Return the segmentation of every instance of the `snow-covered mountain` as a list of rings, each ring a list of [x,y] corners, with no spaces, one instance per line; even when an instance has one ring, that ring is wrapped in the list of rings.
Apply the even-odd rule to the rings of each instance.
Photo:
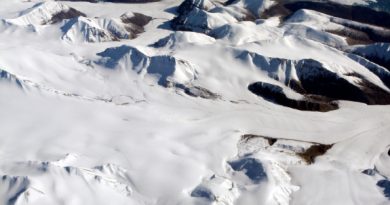
[[[157,75],[157,83],[163,86],[167,86],[170,84],[177,84],[175,83],[184,84],[189,83],[195,80],[197,73],[194,65],[184,60],[178,59],[168,55],[164,56],[148,56],[133,47],[123,45],[119,47],[113,48],[109,48],[102,52],[96,55],[103,57],[98,63],[103,65],[108,68],[125,70],[130,69],[136,73],[143,76],[148,75]]]
[[[143,28],[152,18],[138,13],[126,13],[118,18],[87,18],[82,16],[68,20],[62,27],[63,34],[62,39],[71,42],[98,42],[117,41],[121,39],[132,39],[137,37],[140,33],[145,32]]]
[[[53,1],[46,2],[42,2],[37,4],[32,7],[21,12],[17,18],[9,19],[8,22],[19,25],[40,25],[53,24],[61,21],[67,19],[74,18],[80,16],[86,16],[82,12],[63,4],[58,3]]]
[[[390,37],[389,13],[376,5],[387,5],[375,0],[327,0],[322,1],[280,0],[106,0],[60,0],[7,0],[0,3],[0,204],[13,205],[93,204],[176,205],[243,205],[265,204],[269,205],[306,204],[326,205],[383,204],[390,203]]]

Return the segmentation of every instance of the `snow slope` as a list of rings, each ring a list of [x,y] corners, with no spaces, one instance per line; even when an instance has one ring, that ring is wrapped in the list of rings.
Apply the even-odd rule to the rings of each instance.
[[[209,0],[169,0],[140,4],[108,3],[92,3],[84,1],[30,1],[8,0],[0,3],[0,204],[15,205],[51,205],[55,204],[84,205],[106,204],[163,205],[181,204],[190,205],[254,205],[259,203],[273,205],[304,204],[389,204],[390,123],[390,73],[385,66],[373,60],[368,54],[385,59],[388,44],[351,45],[347,37],[328,30],[345,29],[349,24],[378,29],[383,28],[334,17],[316,11],[300,10],[286,19],[275,17],[261,19],[261,12],[277,3],[276,1],[233,1],[226,3]],[[52,21],[54,15],[72,9],[84,14]],[[347,5],[353,1],[341,1]]]
[[[31,8],[21,12],[20,16],[16,18],[8,20],[10,22],[14,24],[21,25],[40,25],[51,24],[56,23],[64,19],[67,19],[79,16],[83,16],[86,15],[68,6],[61,3],[58,3],[54,1],[48,1],[46,2],[38,3]]]

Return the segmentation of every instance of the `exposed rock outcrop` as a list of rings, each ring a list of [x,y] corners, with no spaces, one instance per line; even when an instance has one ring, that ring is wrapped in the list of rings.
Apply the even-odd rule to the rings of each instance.
[[[223,3],[217,1],[209,0],[185,0],[177,9],[178,14],[171,22],[171,26],[174,30],[191,31],[204,33],[208,33],[212,29],[222,26],[228,23],[249,20],[254,20],[260,17],[260,14],[269,3],[269,1],[254,1],[244,0],[230,1]]]
[[[249,52],[245,51],[236,57],[250,63],[265,72],[271,78],[282,83],[305,97],[300,100],[294,100],[289,98],[285,93],[282,87],[268,83],[260,82],[250,84],[248,89],[254,93],[276,103],[296,109],[307,110],[327,111],[337,109],[337,105],[331,101],[338,100],[346,100],[371,104],[390,104],[390,95],[389,91],[360,74],[347,72],[343,74],[333,72],[332,69],[318,61],[312,59],[294,60],[275,58],[270,58]],[[386,86],[388,84],[389,74],[386,70],[374,64],[366,63],[367,69],[383,81]],[[354,81],[348,80],[354,77]]]
[[[23,85],[24,87],[22,80],[21,80],[16,76],[4,70],[0,69],[0,82],[4,82],[14,84],[18,87],[23,89]]]
[[[144,32],[144,26],[150,22],[152,18],[142,14],[129,12],[122,15],[119,19],[113,18],[92,18],[80,17],[71,19],[66,22],[62,27],[63,34],[62,39],[66,40],[70,42],[97,42],[118,41],[121,39],[132,39],[136,38],[139,34]]]
[[[373,43],[375,44],[354,46],[348,49],[347,50],[347,51],[363,57],[367,59],[372,62],[384,67],[389,71],[390,71],[390,43]]]
[[[14,19],[10,19],[7,21],[17,25],[41,25],[52,24],[60,22],[63,20],[68,19],[76,18],[80,16],[86,16],[85,14],[75,9],[61,3],[53,1],[46,1],[37,4],[31,8],[23,12],[22,15]]]
[[[319,111],[324,112],[333,110],[338,109],[337,103],[330,101],[325,100],[321,101],[312,97],[306,97],[299,100],[293,99],[287,97],[282,88],[283,87],[262,82],[256,82],[248,86],[248,89],[253,93],[264,98],[265,99],[275,103],[295,109],[306,111]]]

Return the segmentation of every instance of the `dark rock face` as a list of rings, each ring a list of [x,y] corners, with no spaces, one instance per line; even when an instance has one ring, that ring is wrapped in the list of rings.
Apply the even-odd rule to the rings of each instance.
[[[133,16],[129,16],[125,14],[124,14],[120,17],[122,22],[125,24],[125,28],[129,33],[130,34],[129,39],[133,39],[135,38],[140,34],[144,32],[145,32],[144,26],[146,26],[153,18],[149,16],[139,13],[133,13]]]
[[[263,13],[261,15],[262,18],[267,18],[275,16],[280,16],[285,17],[291,14],[291,11],[286,8],[282,2],[278,2],[278,3],[263,11]]]
[[[344,74],[347,76],[353,76],[359,78],[360,82],[357,86],[352,84],[343,78],[332,72],[324,68],[319,62],[312,60],[302,60],[297,63],[297,74],[303,89],[309,94],[317,95],[336,100],[346,100],[365,103],[370,105],[379,104],[390,104],[390,93],[382,88],[369,81],[362,76],[356,73]],[[386,74],[381,78],[387,80],[388,76]]]
[[[254,93],[260,95],[265,98],[273,101],[280,102],[287,98],[287,97],[284,93],[282,87],[275,85],[267,83],[261,82],[255,82],[257,83],[250,84],[248,87],[249,90]]]
[[[376,104],[381,105],[385,105],[390,104],[390,96],[389,92],[381,88],[362,77],[361,78],[361,82],[359,83],[363,92],[364,92],[367,97],[369,101],[368,104],[370,105],[374,105]]]
[[[131,23],[140,27],[143,27],[149,23],[153,18],[149,16],[139,13],[132,13],[135,15],[130,17],[129,16],[123,15],[121,17],[122,22],[125,23]]]
[[[373,62],[384,67],[389,71],[390,71],[390,60],[383,58],[380,57],[375,55],[364,55],[364,57],[372,62]]]
[[[308,96],[306,99],[298,100],[288,98],[283,91],[281,87],[267,83],[261,82],[256,82],[248,86],[248,89],[253,93],[264,98],[265,99],[275,103],[295,109],[306,111],[318,111],[325,112],[338,109],[337,103],[329,101],[323,101],[317,100],[313,97]]]
[[[208,90],[204,88],[197,86],[187,86],[185,87],[184,88],[184,92],[188,95],[194,97],[200,97],[200,98],[216,100],[217,99],[221,97],[219,95]]]
[[[304,96],[301,100],[292,99],[288,98],[284,92],[282,87],[268,83],[260,82],[253,83],[248,86],[249,91],[270,101],[275,103],[295,109],[307,111],[329,111],[338,109],[338,104],[333,100],[345,100],[365,103],[371,105],[377,104],[382,105],[390,104],[390,93],[382,88],[371,82],[364,77],[356,73],[348,73],[341,76],[326,69],[320,62],[310,59],[306,59],[293,62],[295,67],[298,80],[291,79],[282,83]],[[365,66],[369,70],[375,74],[383,81],[385,85],[389,85],[390,73],[384,69],[368,61],[362,61],[361,59],[357,61]],[[274,59],[267,61],[262,58],[257,58],[253,57],[254,64],[258,63],[262,67],[269,72],[270,77],[276,80],[280,80],[271,74],[276,72],[272,67],[276,68],[280,66],[269,66],[273,63],[279,65],[284,62],[284,64],[289,65],[287,62],[280,59]],[[342,77],[353,76],[359,80],[358,84],[353,84]],[[292,72],[286,68],[287,73]],[[290,66],[285,67],[290,69]]]
[[[96,39],[104,39],[104,41],[118,41],[121,39],[132,39],[136,38],[140,34],[144,32],[144,26],[148,24],[153,18],[139,13],[126,13],[120,16],[120,20],[123,22],[117,22],[116,19],[109,19],[101,18],[105,22],[101,25],[99,22],[100,27],[97,27],[90,23],[96,19],[78,17],[80,18],[73,18],[66,22],[61,28],[67,39],[68,37],[66,33],[73,29],[77,29],[77,32],[82,33],[85,37],[85,41],[90,42],[100,41]],[[63,15],[56,15],[57,20],[62,20]],[[74,10],[70,9],[69,12],[76,12],[73,14],[78,15],[78,13]],[[79,28],[77,26],[79,25],[84,25]],[[86,16],[83,13],[82,16]],[[69,17],[71,16],[64,16]]]
[[[348,54],[348,58],[349,56],[350,58],[366,68],[379,77],[385,85],[389,88],[390,88],[390,71],[386,70],[387,69],[377,64],[373,63],[365,58],[362,57],[357,55],[352,54]]]
[[[302,60],[297,63],[297,74],[301,84],[304,89],[307,93],[312,94],[319,95],[334,99],[355,101],[359,102],[368,103],[369,101],[362,90],[350,83],[346,80],[338,76],[337,74],[327,70],[328,69],[323,68],[322,64],[314,60],[309,59],[307,60]]]
[[[0,69],[0,82],[2,81],[11,82],[9,83],[13,82],[16,83],[16,84],[19,88],[23,88],[22,81],[18,79],[15,75],[11,74],[8,72],[4,70]]]
[[[334,18],[330,18],[331,22],[339,24],[345,27],[345,29],[341,31],[345,31],[349,30],[350,32],[345,33],[347,37],[354,38],[352,39],[362,40],[366,39],[367,42],[390,42],[390,30],[388,29],[384,29],[376,27],[358,25],[354,23],[350,23],[343,21],[339,21],[341,20]]]
[[[247,51],[242,51],[236,58],[251,64],[263,71],[271,78],[281,83],[305,97],[299,100],[289,99],[285,94],[282,87],[264,82],[258,82],[250,84],[248,88],[251,92],[268,100],[295,109],[311,111],[330,111],[338,108],[337,104],[334,100],[345,100],[365,103],[371,105],[378,104],[382,105],[386,104],[390,104],[390,94],[386,89],[379,86],[370,81],[363,76],[356,73],[350,73],[338,74],[333,72],[328,69],[320,62],[312,59],[292,60],[277,58],[271,58]],[[374,74],[386,85],[390,86],[390,72],[384,68],[356,55],[346,53],[350,58],[365,67]],[[352,77],[358,80],[353,83],[347,80]],[[293,77],[295,73],[297,77]]]
[[[191,193],[191,197],[195,197],[204,198],[210,201],[215,201],[216,198],[215,195],[212,193],[213,192],[205,187],[201,186],[197,186]]]
[[[1,183],[8,188],[11,193],[11,195],[5,200],[7,205],[15,205],[20,197],[22,197],[22,194],[26,193],[26,192],[30,186],[31,183],[28,177],[15,176],[11,176],[3,175],[1,178]]]
[[[362,173],[370,176],[374,176],[376,174],[376,170],[374,169],[365,169],[367,170],[363,170]]]
[[[314,145],[313,145],[309,148],[303,152],[302,153],[298,153],[298,155],[304,159],[308,164],[314,163],[316,157],[323,155],[334,145],[316,144]]]
[[[388,198],[390,199],[390,181],[388,180],[381,180],[377,182],[377,186],[381,187],[382,188],[383,188],[384,195]]]
[[[368,44],[376,42],[390,42],[390,23],[387,19],[390,17],[390,13],[385,12],[381,12],[365,6],[360,6],[352,5],[354,6],[340,4],[331,2],[307,1],[280,1],[263,12],[261,17],[266,18],[274,16],[283,16],[285,20],[295,13],[302,9],[308,9],[323,13],[334,17],[329,19],[334,23],[341,25],[345,28],[341,29],[335,30],[327,30],[327,32],[346,37],[347,41],[350,45],[363,44]],[[352,21],[340,21],[340,18]],[[362,25],[355,22],[363,23]],[[369,26],[371,25],[377,26],[378,27]]]
[[[207,10],[209,9],[204,6],[204,0],[186,0],[181,4],[180,4],[177,10],[177,11],[180,15],[184,15],[188,13],[194,9],[197,8],[203,10]]]
[[[168,81],[168,77],[173,75],[176,69],[176,60],[174,57],[170,56],[154,56],[150,58],[150,64],[147,69],[147,72],[151,74],[157,74],[160,76],[158,82],[159,85],[166,87],[170,82]]]
[[[311,164],[315,162],[316,157],[324,155],[328,150],[332,148],[334,144],[323,144],[307,141],[294,140],[290,139],[280,138],[282,137],[273,138],[260,135],[248,134],[244,134],[246,135],[242,135],[239,144],[246,144],[252,140],[256,138],[260,138],[269,142],[269,146],[273,146],[281,149],[286,150],[292,151],[294,155],[298,156],[304,160],[307,164]],[[263,147],[263,149],[267,149],[267,146],[262,143],[257,143],[255,140],[251,142],[259,145]],[[309,147],[298,145],[297,146],[297,142],[310,144]],[[273,145],[277,142],[279,142],[275,145]],[[372,171],[375,172],[375,170]]]
[[[369,6],[370,7],[376,9],[374,10],[384,11],[390,13],[390,1],[386,0],[377,0],[375,1],[371,1],[367,2]]]
[[[390,14],[386,12],[377,11],[367,7],[354,5],[351,6],[347,5],[343,5],[335,3],[327,2],[326,3],[310,1],[301,1],[295,2],[285,4],[284,7],[293,12],[294,12],[300,9],[308,9],[317,11],[333,16],[346,19],[378,26],[388,28],[390,28]]]
[[[148,46],[150,46],[156,48],[161,48],[166,46],[171,41],[172,37],[175,34],[172,34],[170,35],[160,39],[154,43]]]
[[[268,137],[259,135],[249,134],[245,134],[241,136],[241,141],[247,142],[251,140],[251,139],[258,138],[262,138],[267,140],[269,145],[270,146],[271,146],[277,142],[277,139],[275,138]]]
[[[257,159],[253,158],[244,158],[234,161],[228,162],[234,171],[243,171],[247,177],[257,184],[267,179],[267,175],[264,168],[263,167],[262,163]]]
[[[188,31],[198,32],[207,34],[212,29],[208,24],[209,13],[223,13],[223,7],[224,5],[220,2],[214,2],[206,0],[185,0],[177,9],[178,14],[175,18],[170,21],[170,25],[173,30]]]
[[[208,26],[207,23],[207,15],[203,10],[196,8],[193,9],[188,11],[187,10],[182,14],[180,14],[176,17],[170,22],[171,27],[175,30],[188,31],[198,32],[202,33],[206,33],[211,30]],[[191,16],[195,16],[196,19],[196,23],[188,23],[189,18],[191,18]]]
[[[355,54],[367,59],[368,60],[385,68],[389,71],[390,71],[390,43],[376,43],[367,45],[363,46],[360,46],[356,48],[349,49],[348,52]]]
[[[196,8],[198,8],[197,3],[196,5],[196,0],[186,0],[182,2],[177,9],[178,14],[170,23],[171,27],[175,30],[180,30],[189,31],[193,30],[190,28],[186,28],[185,26],[185,22],[188,15],[188,14]]]
[[[266,18],[274,16],[284,16],[285,19],[295,12],[301,9],[308,9],[313,10],[333,16],[337,18],[331,18],[332,22],[344,26],[344,29],[328,31],[330,33],[345,36],[350,44],[381,42],[390,42],[390,21],[386,20],[390,18],[390,13],[378,11],[368,7],[367,6],[347,5],[329,2],[305,1],[277,1],[277,3],[266,10],[261,15],[262,18]],[[177,9],[178,15],[171,22],[171,26],[174,30],[191,31],[206,33],[211,30],[207,25],[207,16],[206,11],[215,12],[219,10],[225,6],[229,6],[236,3],[238,0],[229,0],[222,4],[222,3],[215,9],[209,9],[204,4],[205,0],[185,0]],[[259,17],[244,9],[242,12],[247,16],[243,19],[236,19],[239,20],[249,20],[253,21]],[[369,26],[364,26],[357,24],[344,21],[340,21],[338,18],[340,18],[371,25],[373,25],[385,28],[385,29]],[[197,20],[196,25],[191,25],[188,20],[191,16],[196,16]]]
[[[83,13],[73,8],[71,8],[67,11],[58,13],[54,15],[50,21],[50,23],[54,24],[55,23],[61,22],[62,20],[76,18],[80,16],[86,17],[87,16]]]
[[[326,30],[326,32],[331,33],[337,35],[346,37],[346,40],[349,45],[353,45],[366,44],[373,43],[373,40],[371,40],[370,36],[364,32],[354,29],[346,27],[342,28],[344,29],[332,30]]]

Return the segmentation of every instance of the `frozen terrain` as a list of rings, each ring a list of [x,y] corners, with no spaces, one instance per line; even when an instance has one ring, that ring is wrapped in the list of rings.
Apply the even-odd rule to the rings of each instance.
[[[0,205],[255,205],[259,204],[276,205],[350,205],[361,204],[390,205],[390,22],[382,20],[390,14],[368,8],[377,1],[369,0],[286,1],[280,0],[230,0],[225,2],[213,0],[103,1],[0,0]],[[355,14],[366,11],[366,16]]]

